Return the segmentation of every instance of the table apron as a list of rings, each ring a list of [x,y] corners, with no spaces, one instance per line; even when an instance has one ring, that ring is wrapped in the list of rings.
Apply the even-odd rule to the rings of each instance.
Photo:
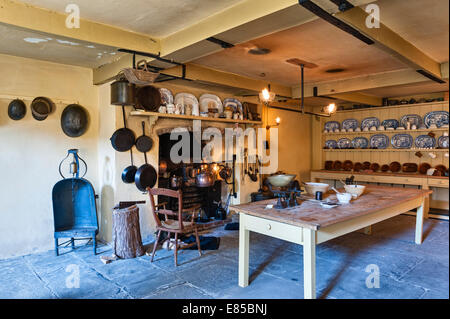
[[[342,222],[321,228],[317,232],[317,245],[332,239],[371,225],[412,210],[421,206],[425,199],[421,197],[392,207],[386,208],[370,214],[358,217]]]
[[[284,240],[298,244],[303,245],[303,228],[299,226],[292,225],[263,218],[240,213],[240,227],[243,227],[247,230],[263,234],[269,236]]]

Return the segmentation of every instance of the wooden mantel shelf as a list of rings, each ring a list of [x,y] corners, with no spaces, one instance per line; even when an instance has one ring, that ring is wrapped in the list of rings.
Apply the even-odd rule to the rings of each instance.
[[[204,121],[217,122],[239,124],[262,125],[262,121],[239,120],[231,119],[218,118],[206,117],[187,115],[171,114],[155,112],[137,111],[130,112],[130,116],[143,116],[161,118],[168,118],[182,120],[197,120]]]

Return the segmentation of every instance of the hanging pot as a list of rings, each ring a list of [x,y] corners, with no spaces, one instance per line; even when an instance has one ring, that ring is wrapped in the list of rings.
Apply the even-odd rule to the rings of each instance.
[[[116,151],[121,152],[125,152],[131,149],[135,143],[135,136],[134,132],[126,127],[125,108],[126,107],[122,106],[122,112],[124,124],[124,128],[119,128],[121,129],[116,130],[110,139],[112,146]]]
[[[130,84],[127,80],[123,79],[119,79],[111,84],[111,105],[130,105],[135,106],[135,84]]]
[[[135,180],[135,176],[138,169],[134,164],[133,157],[132,149],[130,149],[131,163],[131,165],[125,168],[123,172],[121,177],[123,182],[129,184],[133,183]]]
[[[67,136],[72,137],[78,137],[82,135],[86,132],[88,125],[88,115],[86,110],[81,106],[77,104],[71,104],[66,107],[63,111],[61,117],[61,126],[63,131]]]
[[[36,120],[41,121],[45,120],[48,116],[54,109],[54,106],[53,102],[49,99],[45,97],[37,97],[32,101],[31,106],[32,115]]]
[[[147,163],[147,160],[146,153],[144,153],[145,160],[145,164],[141,166],[140,166],[135,175],[135,184],[138,189],[143,192],[145,192],[147,188],[148,187],[152,188],[156,183],[157,179],[157,173],[153,166]]]
[[[136,107],[142,109],[147,110],[145,111],[157,112],[161,104],[161,95],[158,89],[152,86],[146,86],[139,88],[136,95]]]
[[[150,137],[145,135],[145,123],[146,122],[142,121],[142,125],[143,135],[137,138],[136,143],[136,148],[141,152],[145,153],[151,150],[153,145],[153,141]]]
[[[25,103],[22,100],[18,99],[14,99],[16,100],[11,101],[8,106],[8,115],[12,120],[16,120],[16,121],[21,119],[25,117],[26,111],[26,107]]]

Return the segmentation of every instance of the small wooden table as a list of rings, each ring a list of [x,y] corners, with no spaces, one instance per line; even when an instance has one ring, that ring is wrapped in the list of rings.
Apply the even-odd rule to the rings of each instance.
[[[424,214],[424,199],[433,191],[405,188],[398,188],[367,185],[365,193],[359,198],[348,204],[329,209],[321,207],[319,203],[311,201],[303,201],[299,207],[284,209],[266,208],[267,204],[276,204],[274,199],[233,206],[229,207],[240,214],[239,247],[239,286],[244,287],[248,286],[249,260],[249,231],[256,232],[298,244],[303,245],[304,279],[304,297],[308,299],[316,299],[315,249],[316,245],[346,234],[366,227],[411,210],[417,208],[415,242],[421,245]],[[336,197],[329,192],[328,196]]]

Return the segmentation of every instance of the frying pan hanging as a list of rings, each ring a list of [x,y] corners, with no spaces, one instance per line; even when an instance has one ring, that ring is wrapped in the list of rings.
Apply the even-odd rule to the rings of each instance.
[[[140,88],[139,88],[136,94],[136,108],[145,109],[143,110],[156,112],[161,104],[161,95],[158,89],[152,86],[145,86]]]
[[[122,106],[122,112],[124,124],[124,128],[119,128],[121,129],[116,130],[110,139],[112,146],[116,151],[121,152],[125,152],[131,149],[135,143],[135,133],[126,127],[125,108],[126,107]]]
[[[147,163],[147,157],[145,152],[144,154],[145,160],[145,164],[141,166],[140,166],[135,175],[135,184],[138,189],[143,192],[145,192],[147,188],[148,187],[152,188],[156,183],[157,179],[157,173],[153,166]]]
[[[135,180],[135,176],[138,169],[134,164],[133,157],[132,148],[130,149],[131,165],[127,167],[126,167],[122,173],[122,175],[121,177],[123,182],[129,184],[133,183]]]
[[[153,141],[150,137],[145,135],[145,123],[146,122],[142,121],[142,125],[143,135],[137,138],[136,143],[136,148],[141,152],[145,153],[151,150],[153,145]]]

